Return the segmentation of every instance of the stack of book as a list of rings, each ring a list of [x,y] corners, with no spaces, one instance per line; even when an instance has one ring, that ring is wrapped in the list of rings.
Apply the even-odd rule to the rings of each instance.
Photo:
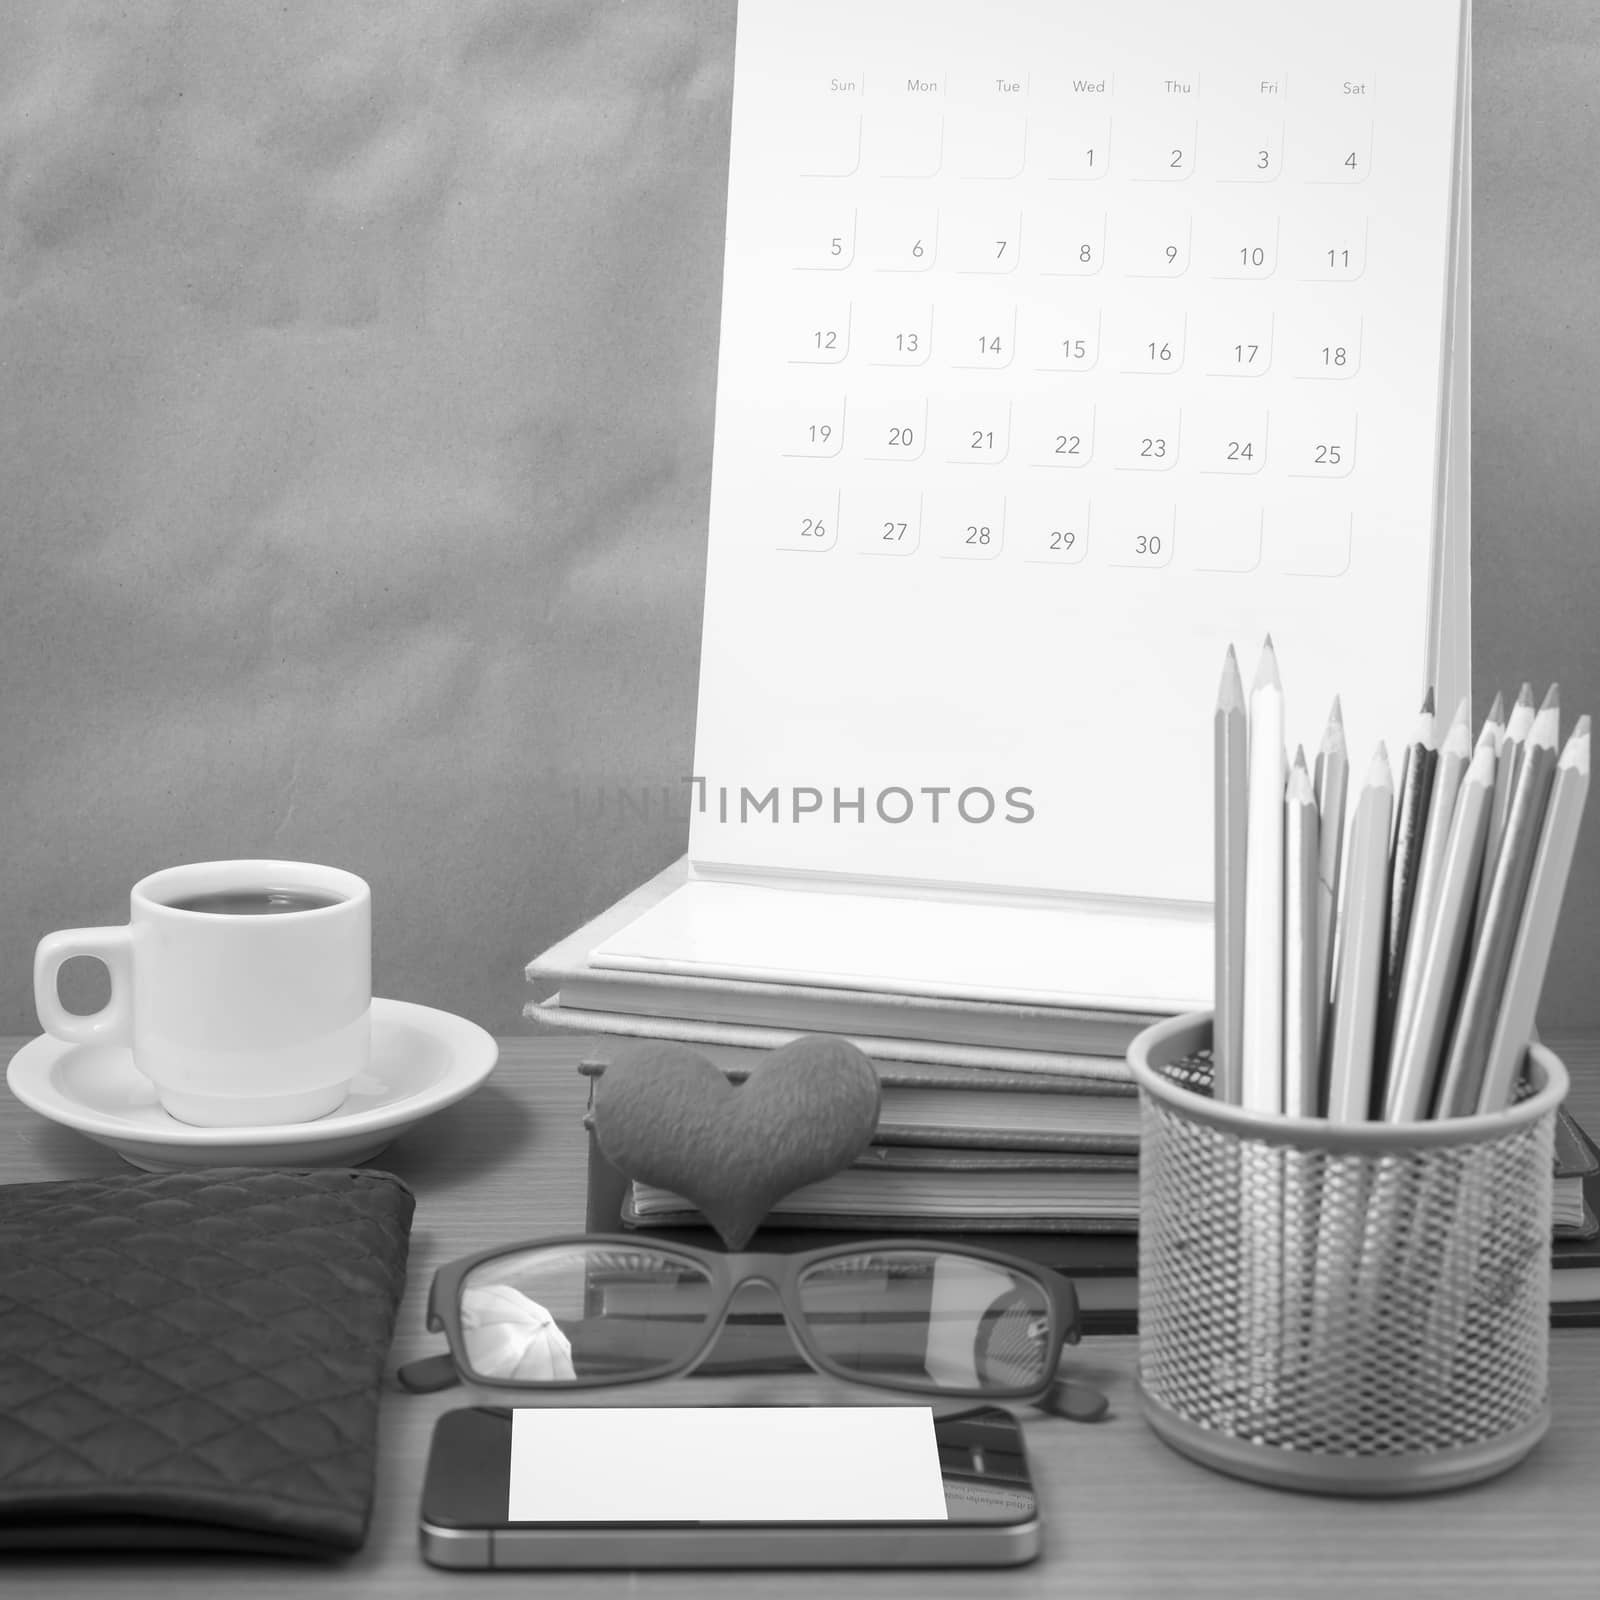
[[[1558,1116],[1555,1140],[1554,1244],[1552,1253],[1551,1318],[1553,1326],[1600,1326],[1600,1151],[1564,1109]]]
[[[1087,1092],[1074,1080],[954,1067],[878,1061],[883,1100],[873,1144],[851,1167],[781,1198],[770,1215],[772,1225],[896,1232],[1128,1232],[1138,1225],[1138,1103],[1130,1087],[1106,1085],[1115,1092]],[[684,1201],[667,1191],[635,1183],[620,1208],[624,1223],[685,1225],[700,1220]],[[759,1054],[709,1045],[701,1050],[736,1083],[759,1061]],[[607,1050],[594,1047],[580,1070],[597,1076],[607,1065]]]
[[[806,1033],[846,1036],[873,1060],[884,1088],[875,1143],[856,1165],[779,1203],[766,1235],[775,1248],[793,1248],[815,1233],[934,1234],[1015,1250],[1083,1275],[1113,1273],[1131,1283],[1136,1261],[1138,1102],[1126,1061],[1127,1044],[1155,1015],[623,970],[593,965],[589,952],[685,882],[687,863],[680,861],[534,960],[526,971],[531,982],[554,991],[526,1008],[538,1025],[584,1035],[584,1071],[597,1075],[619,1050],[649,1042],[688,1043],[738,1082],[771,1051]],[[676,1195],[622,1182],[592,1149],[590,1226],[696,1230],[700,1221]]]

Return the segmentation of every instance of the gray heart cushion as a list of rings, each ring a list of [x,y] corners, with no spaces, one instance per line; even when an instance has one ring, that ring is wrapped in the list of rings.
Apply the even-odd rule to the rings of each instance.
[[[692,1047],[667,1043],[622,1052],[597,1080],[593,1108],[593,1130],[605,1158],[624,1176],[680,1194],[702,1212],[730,1249],[742,1249],[777,1199],[849,1166],[868,1147],[876,1127],[882,1091],[871,1061],[849,1040],[808,1034],[766,1055],[739,1086]]]

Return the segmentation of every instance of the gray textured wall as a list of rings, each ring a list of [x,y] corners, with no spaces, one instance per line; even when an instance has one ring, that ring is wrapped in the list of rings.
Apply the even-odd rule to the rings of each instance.
[[[1521,680],[1561,682],[1564,714],[1600,713],[1600,300],[1600,7],[1571,0],[1476,0],[1474,36],[1473,474],[1475,691],[1481,711],[1497,686],[1513,692]],[[1600,1024],[1596,954],[1600,923],[1600,802],[1590,807],[1540,1018],[1546,1028]]]
[[[48,928],[124,920],[131,879],[177,860],[264,852],[340,863],[368,877],[377,896],[377,992],[444,1006],[503,1031],[517,1026],[525,959],[679,853],[686,829],[680,778],[690,770],[732,43],[732,4],[605,0],[143,5],[9,0],[0,29],[0,1032],[31,1032],[30,951]],[[1569,707],[1600,709],[1596,543],[1600,221],[1593,153],[1600,140],[1600,9],[1566,0],[1479,0],[1476,25],[1475,488],[1476,659],[1480,688],[1560,677]],[[1600,1021],[1588,960],[1600,901],[1600,819],[1591,818],[1545,1024]]]
[[[6,3],[0,26],[0,1031],[31,1030],[31,947],[48,928],[126,920],[126,887],[145,870],[177,860],[265,854],[343,863],[374,885],[376,991],[442,1006],[503,1030],[517,1025],[527,958],[683,849],[680,779],[690,768],[716,345],[732,38],[731,5],[438,0],[150,5]],[[597,814],[592,796],[614,784],[672,787],[678,815]]]

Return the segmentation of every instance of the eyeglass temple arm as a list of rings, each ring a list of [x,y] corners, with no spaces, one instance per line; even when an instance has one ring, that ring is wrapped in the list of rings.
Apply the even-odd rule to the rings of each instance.
[[[1089,1384],[1066,1378],[1057,1378],[1049,1390],[1034,1403],[1040,1409],[1050,1414],[1081,1422],[1097,1422],[1109,1414],[1109,1399],[1101,1390]]]
[[[1096,1422],[1110,1413],[1109,1399],[1101,1390],[1089,1384],[1057,1374],[1047,1392],[1033,1403],[1047,1413],[1082,1422]],[[1080,1312],[1074,1283],[1068,1275],[1053,1269],[1043,1269],[1055,1298],[1064,1329],[1064,1343],[1077,1345],[1081,1338]]]
[[[1053,1268],[1040,1267],[1036,1269],[1043,1278],[1054,1299],[1064,1332],[1064,1342],[1075,1345],[1081,1341],[1080,1311],[1074,1282],[1068,1275]]]
[[[396,1370],[396,1379],[400,1386],[408,1392],[422,1394],[438,1392],[453,1386],[459,1382],[459,1375],[452,1355],[447,1351],[404,1364]]]

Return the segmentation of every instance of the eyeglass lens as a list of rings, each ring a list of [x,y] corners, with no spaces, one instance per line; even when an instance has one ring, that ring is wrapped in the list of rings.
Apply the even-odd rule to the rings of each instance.
[[[704,1340],[707,1322],[720,1313],[722,1301],[707,1270],[693,1259],[662,1247],[575,1243],[515,1252],[480,1263],[462,1280],[459,1307],[466,1366],[481,1379],[513,1384],[629,1379],[680,1369]],[[832,1257],[806,1268],[798,1281],[798,1298],[812,1350],[858,1381],[952,1390],[1022,1391],[1046,1381],[1052,1314],[1048,1296],[1037,1282],[996,1263],[936,1250],[885,1249]]]
[[[944,1252],[900,1248],[832,1258],[808,1268],[799,1279],[799,1299],[813,1346],[831,1362],[866,1381],[926,1382],[933,1389],[1016,1391],[1045,1382],[1051,1307],[1042,1286],[997,1263]]]

